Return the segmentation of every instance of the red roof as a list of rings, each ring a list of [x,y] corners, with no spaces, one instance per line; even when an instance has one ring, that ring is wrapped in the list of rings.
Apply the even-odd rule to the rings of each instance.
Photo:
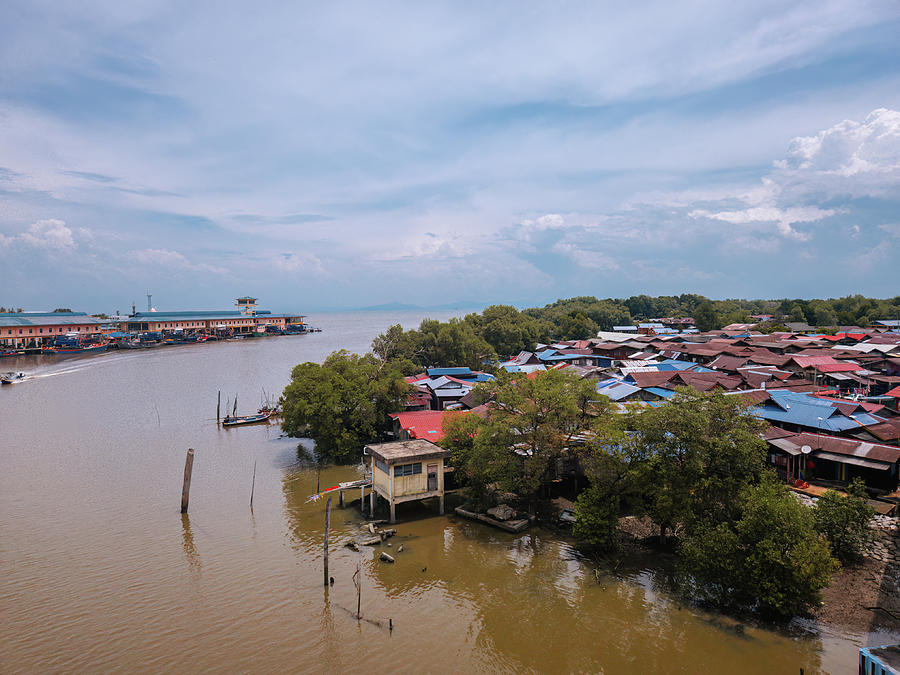
[[[413,437],[434,442],[444,438],[443,423],[447,415],[466,414],[466,411],[440,411],[429,410],[425,411],[415,411],[391,414],[390,416],[400,422],[400,426]]]
[[[803,356],[796,355],[790,358],[801,368],[814,367],[837,364],[835,360],[832,356],[813,356],[815,355]]]
[[[837,363],[833,364],[824,364],[816,366],[815,369],[822,373],[845,372],[854,372],[861,369],[860,365],[849,363]]]
[[[900,398],[900,386],[897,386],[890,390],[885,393],[886,396],[888,396],[896,398]]]

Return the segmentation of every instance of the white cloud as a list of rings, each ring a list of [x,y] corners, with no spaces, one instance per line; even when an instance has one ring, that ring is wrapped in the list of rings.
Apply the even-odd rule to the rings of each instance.
[[[138,262],[147,266],[167,268],[174,270],[205,272],[216,274],[226,274],[227,270],[221,267],[205,264],[196,264],[192,262],[185,256],[179,252],[163,248],[149,248],[145,249],[129,251],[129,255]]]
[[[816,207],[794,207],[783,209],[773,206],[757,206],[741,210],[725,211],[714,213],[701,209],[693,210],[688,214],[694,218],[704,217],[739,225],[763,223],[775,223],[779,234],[783,237],[800,241],[807,241],[812,236],[808,233],[799,231],[792,228],[792,224],[815,222],[827,217],[834,215],[835,211]]]
[[[900,238],[900,223],[891,223],[889,224],[885,224],[879,225],[879,228],[893,238]]]
[[[555,253],[568,257],[576,264],[580,267],[588,269],[605,270],[614,271],[620,268],[618,261],[612,256],[595,250],[585,249],[573,243],[562,241],[554,245],[550,250]]]
[[[132,254],[140,263],[170,267],[190,267],[191,263],[185,256],[175,251],[164,249],[146,249],[142,250],[133,251]]]
[[[19,240],[27,244],[38,248],[56,251],[72,251],[76,245],[71,228],[67,227],[64,221],[57,219],[45,219],[36,222],[29,226],[27,231],[18,236]]]
[[[307,272],[316,275],[320,275],[324,274],[326,270],[320,258],[314,254],[309,252],[304,252],[300,253],[284,253],[275,257],[274,262],[274,267],[280,271],[293,274],[300,272]]]
[[[823,193],[827,197],[879,197],[895,193],[900,184],[900,111],[880,108],[873,111],[861,122],[845,120],[812,136],[793,138],[786,159],[776,162],[772,180],[781,186],[783,191],[799,196]]]

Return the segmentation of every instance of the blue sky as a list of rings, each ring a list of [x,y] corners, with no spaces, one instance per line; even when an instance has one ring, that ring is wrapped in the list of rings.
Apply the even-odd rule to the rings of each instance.
[[[857,292],[885,298],[900,291],[900,3],[892,2],[642,3],[622,9],[593,2],[269,3],[192,2],[62,3],[6,1],[0,5],[0,302],[36,309],[69,306],[90,311],[124,310],[150,290],[163,309],[227,307],[237,295],[252,294],[273,309],[304,311],[399,302],[427,305],[458,301],[536,305],[562,297],[698,292],[713,297],[827,297]]]

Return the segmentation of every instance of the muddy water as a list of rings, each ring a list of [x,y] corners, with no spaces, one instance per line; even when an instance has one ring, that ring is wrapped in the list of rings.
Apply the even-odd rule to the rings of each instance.
[[[323,503],[306,504],[318,477],[275,425],[222,430],[215,424],[216,391],[237,399],[240,412],[255,410],[262,390],[280,392],[294,363],[321,359],[334,348],[365,349],[373,335],[398,320],[414,326],[418,316],[374,314],[317,316],[323,334],[188,346],[60,360],[32,357],[0,362],[2,370],[23,370],[35,376],[0,393],[0,672],[194,671],[333,671],[470,672],[488,671],[693,672],[851,672],[855,667],[857,646],[883,636],[835,636],[814,625],[789,633],[750,628],[736,632],[732,623],[685,607],[665,594],[656,572],[625,563],[617,576],[599,573],[567,543],[540,529],[514,536],[450,517],[437,517],[427,505],[400,508],[399,534],[385,550],[397,556],[394,566],[377,561],[380,546],[355,553],[342,545],[359,534],[363,522],[353,503],[332,513],[331,573],[336,583],[326,593],[322,583]],[[179,515],[181,476],[187,447],[196,448],[189,517]],[[326,468],[318,478],[323,486],[356,477],[356,467]],[[361,569],[363,621],[355,619],[356,593],[351,576]],[[253,511],[249,507],[253,466],[257,466]]]

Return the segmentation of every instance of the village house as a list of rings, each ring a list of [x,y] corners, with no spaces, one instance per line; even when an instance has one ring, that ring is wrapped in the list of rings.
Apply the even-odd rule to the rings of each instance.
[[[439,503],[439,514],[444,515],[444,461],[451,453],[423,438],[369,445],[365,446],[364,455],[371,458],[371,472],[373,480],[373,489],[370,495],[370,507],[373,514],[378,496],[388,501],[390,509],[390,523],[396,523],[396,506],[401,503],[438,497]]]

